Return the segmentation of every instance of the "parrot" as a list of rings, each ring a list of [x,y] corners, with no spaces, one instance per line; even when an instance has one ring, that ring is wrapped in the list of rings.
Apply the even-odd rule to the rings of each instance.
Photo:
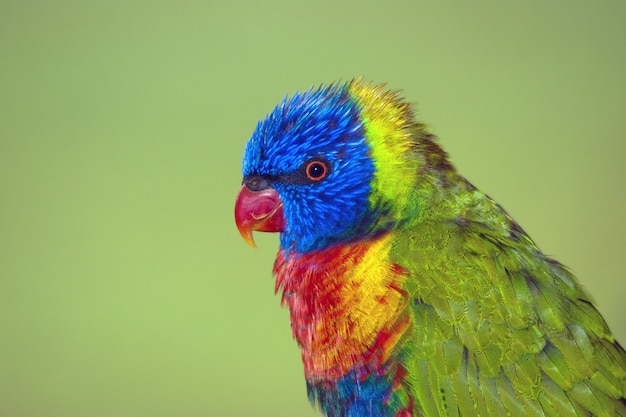
[[[253,231],[279,233],[279,249],[273,267],[275,290],[288,310],[292,333],[300,349],[309,401],[327,417],[544,416],[626,416],[626,354],[591,299],[570,270],[542,252],[520,225],[497,203],[457,172],[434,134],[415,117],[414,105],[404,99],[401,92],[359,78],[323,85],[287,96],[257,124],[243,152],[243,181],[235,202],[235,223],[244,241],[254,246]]]

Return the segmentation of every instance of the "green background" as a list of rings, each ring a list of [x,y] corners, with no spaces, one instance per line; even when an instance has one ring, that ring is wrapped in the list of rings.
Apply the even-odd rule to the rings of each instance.
[[[82,1],[0,1],[0,417],[153,416],[318,416],[308,405],[298,349],[291,336],[287,313],[273,294],[272,264],[278,237],[257,234],[258,251],[241,241],[233,222],[233,203],[239,187],[242,150],[257,121],[288,93],[335,80],[359,76],[403,90],[406,97],[419,105],[420,118],[428,123],[463,174],[507,208],[545,251],[570,267],[594,296],[618,338],[626,340],[625,274],[626,40],[626,4],[622,1],[575,2],[570,0],[509,2],[316,2]]]

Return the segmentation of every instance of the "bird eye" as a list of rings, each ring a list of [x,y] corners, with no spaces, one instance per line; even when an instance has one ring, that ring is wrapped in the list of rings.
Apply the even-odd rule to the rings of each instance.
[[[324,161],[317,160],[313,160],[308,163],[305,171],[307,176],[310,180],[317,181],[321,180],[326,177],[329,171],[327,165]]]

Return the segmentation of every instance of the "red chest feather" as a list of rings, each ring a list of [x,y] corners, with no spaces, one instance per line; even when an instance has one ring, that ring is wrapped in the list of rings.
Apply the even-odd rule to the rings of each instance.
[[[306,379],[338,379],[358,365],[367,366],[372,371],[388,359],[398,341],[409,328],[410,320],[406,313],[407,295],[402,289],[404,280],[409,273],[404,268],[389,261],[390,235],[385,235],[374,240],[335,247],[303,255],[292,253],[279,252],[274,269],[276,277],[276,290],[283,290],[282,300],[290,309],[293,334],[301,347]]]

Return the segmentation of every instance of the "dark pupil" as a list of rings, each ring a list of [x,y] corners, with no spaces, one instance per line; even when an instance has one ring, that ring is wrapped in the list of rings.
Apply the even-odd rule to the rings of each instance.
[[[324,175],[324,170],[325,172],[324,166],[320,163],[315,163],[310,165],[309,170],[309,175],[314,178],[318,178]]]

